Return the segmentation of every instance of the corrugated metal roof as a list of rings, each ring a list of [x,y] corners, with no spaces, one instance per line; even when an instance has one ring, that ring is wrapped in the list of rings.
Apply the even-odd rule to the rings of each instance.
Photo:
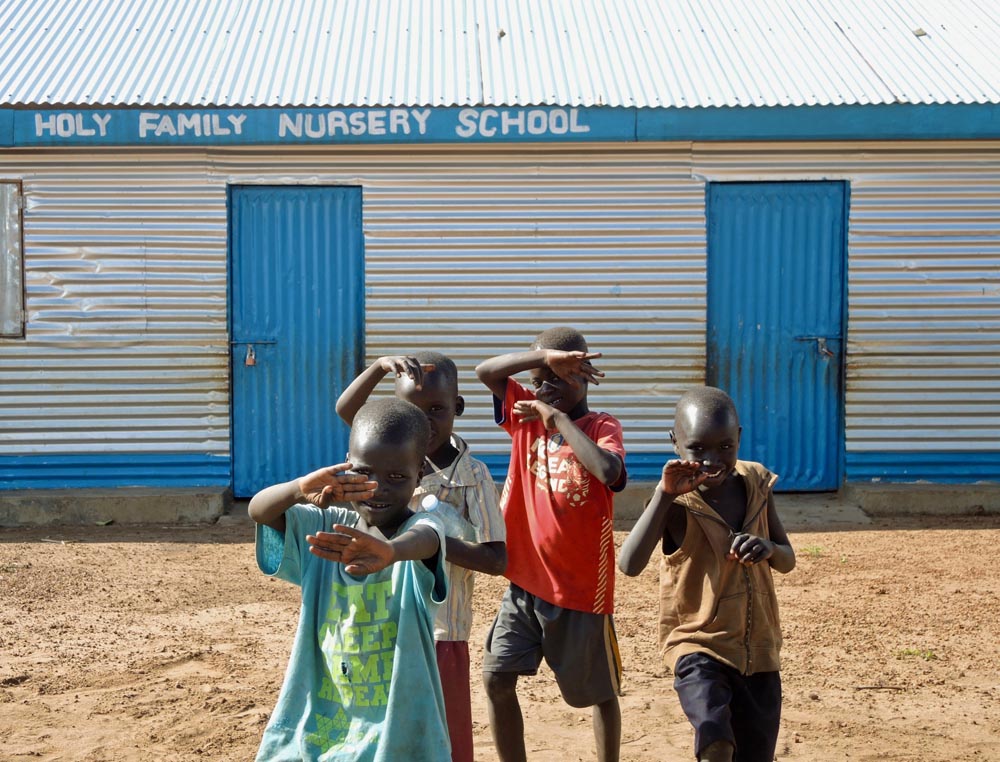
[[[549,0],[183,0],[0,0],[0,106],[272,106],[279,107],[527,105],[654,107],[982,103],[1000,103],[1000,58],[995,51],[1000,32],[1000,9],[996,0],[841,0],[836,3],[814,0],[677,0]]]

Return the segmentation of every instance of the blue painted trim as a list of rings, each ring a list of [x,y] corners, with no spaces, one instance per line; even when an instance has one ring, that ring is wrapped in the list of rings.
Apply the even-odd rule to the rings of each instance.
[[[54,109],[13,111],[12,145],[20,146],[91,145],[278,145],[456,143],[616,141],[635,141],[635,109],[521,107],[504,109],[484,108],[188,109]]]
[[[894,451],[874,452],[848,452],[846,454],[846,479],[851,483],[879,482],[902,483],[925,482],[947,484],[970,484],[978,482],[1000,482],[1000,451],[988,452],[923,452],[919,453]]]
[[[884,105],[799,106],[783,107],[733,107],[678,109],[637,109],[637,140],[674,140],[683,139],[709,141],[732,140],[901,140],[990,139],[1000,137],[1000,104],[890,104]]]
[[[510,458],[509,453],[499,454],[491,453],[481,454],[473,451],[473,457],[483,462],[488,468],[494,480],[501,483],[505,480],[508,472]]]
[[[972,484],[978,482],[1000,482],[1000,452],[983,452],[916,453],[908,452],[845,452],[846,482],[861,483],[876,481],[887,483],[904,483],[925,482],[947,484]],[[630,483],[658,481],[664,463],[677,456],[672,452],[644,452],[627,454],[626,461]],[[496,481],[501,482],[506,478],[509,460],[509,454],[474,454],[487,465]],[[776,488],[781,489],[780,479]]]
[[[14,111],[10,109],[0,109],[0,146],[5,147],[10,147],[14,145]]]
[[[228,456],[200,454],[130,454],[106,453],[89,455],[58,455],[0,456],[0,484],[4,490],[23,489],[55,489],[101,487],[230,487],[231,462]],[[909,452],[846,452],[847,483],[859,483],[877,481],[887,483],[926,482],[948,484],[969,484],[979,482],[1000,482],[1000,451],[984,452],[913,453]],[[664,463],[675,455],[671,453],[644,452],[627,455],[626,462],[631,482],[656,481]],[[475,455],[486,464],[495,480],[501,482],[506,478],[510,454],[485,453]]]
[[[683,141],[891,140],[959,140],[1000,138],[1000,103],[979,104],[905,104],[695,108],[565,107],[391,108],[264,108],[226,109],[138,108],[0,109],[0,146],[21,147],[62,146],[329,145],[348,144],[614,142]]]
[[[11,456],[0,456],[0,482],[5,490],[22,489],[49,489],[141,487],[228,487],[230,483],[230,460],[228,456],[201,454],[163,454],[97,453],[84,455],[66,454]]]

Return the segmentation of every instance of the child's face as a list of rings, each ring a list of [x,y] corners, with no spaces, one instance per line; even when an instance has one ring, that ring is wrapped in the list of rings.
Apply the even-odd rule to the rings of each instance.
[[[427,417],[431,430],[431,437],[426,450],[431,457],[450,442],[453,431],[454,420],[464,409],[464,401],[457,393],[454,384],[448,382],[447,377],[441,373],[432,371],[424,374],[422,388],[418,390],[409,377],[403,376],[396,380],[396,396],[422,409]]]
[[[395,442],[372,438],[362,434],[352,439],[349,456],[354,472],[364,474],[378,483],[375,495],[367,501],[351,503],[354,508],[370,526],[378,527],[390,538],[409,514],[409,502],[419,482],[424,450],[413,441]]]
[[[701,488],[709,489],[721,485],[733,474],[738,454],[741,428],[733,416],[723,411],[709,413],[692,404],[678,412],[673,435],[675,452],[683,459],[698,462],[707,477]]]
[[[587,385],[585,381],[581,380],[578,386],[573,386],[546,367],[542,367],[529,370],[532,386],[537,399],[560,411],[571,415],[581,402],[586,399],[587,391]]]

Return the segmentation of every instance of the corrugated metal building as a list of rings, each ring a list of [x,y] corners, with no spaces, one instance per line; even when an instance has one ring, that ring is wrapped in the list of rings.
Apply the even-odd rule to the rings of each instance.
[[[764,460],[795,490],[831,490],[846,484],[1000,482],[1000,59],[995,52],[1000,19],[995,2],[928,0],[826,3],[709,2],[472,0],[192,1],[7,0],[0,4],[0,486],[8,490],[130,486],[231,488],[239,495],[340,458],[347,438],[331,404],[352,375],[381,354],[432,347],[455,357],[468,407],[458,426],[478,454],[502,472],[508,445],[471,370],[481,358],[525,347],[541,328],[569,323],[584,331],[608,375],[590,401],[623,419],[633,479],[652,479],[666,457],[673,404],[684,388],[709,381],[733,392],[744,420],[743,457]]]

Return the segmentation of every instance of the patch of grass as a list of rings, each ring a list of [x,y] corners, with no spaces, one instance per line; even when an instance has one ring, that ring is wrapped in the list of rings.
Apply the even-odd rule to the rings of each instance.
[[[819,558],[826,552],[822,546],[814,545],[806,546],[801,549],[802,553],[811,558]]]
[[[931,649],[907,648],[897,650],[896,654],[897,658],[916,657],[920,658],[926,661],[938,660],[937,656]]]

